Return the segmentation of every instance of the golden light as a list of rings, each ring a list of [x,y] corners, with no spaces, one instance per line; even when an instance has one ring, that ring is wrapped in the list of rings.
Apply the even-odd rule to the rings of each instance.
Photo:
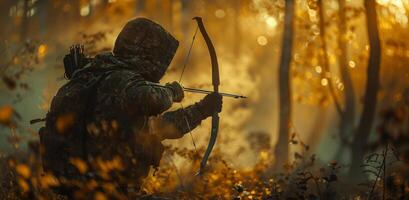
[[[82,6],[80,9],[80,15],[83,16],[88,16],[90,13],[90,5],[84,5],[86,6]]]
[[[401,0],[377,0],[377,3],[385,8],[385,12],[386,11],[392,15],[392,21],[387,20],[389,21],[384,20],[380,23],[380,27],[386,29],[390,29],[392,28],[392,24],[397,23],[398,23],[403,27],[407,27],[408,23],[407,8],[405,8],[405,3]]]
[[[338,89],[342,91],[344,88],[344,84],[342,83],[338,83],[337,88],[338,86]]]
[[[268,27],[273,28],[275,28],[277,25],[278,24],[276,19],[273,17],[268,17],[266,20],[266,22],[268,26]]]
[[[215,16],[218,18],[224,18],[226,15],[225,11],[221,9],[219,9],[215,11]]]
[[[328,84],[328,79],[324,78],[322,79],[321,80],[321,85],[323,86],[327,86]]]
[[[264,36],[259,36],[257,39],[258,44],[262,46],[263,46],[267,45],[268,41],[266,37]]]
[[[40,58],[42,58],[46,55],[47,51],[47,45],[43,44],[41,44],[38,48],[37,52],[37,56]]]
[[[315,69],[316,72],[320,74],[322,71],[322,67],[320,66],[316,66]]]
[[[14,111],[12,107],[8,105],[0,107],[0,123],[8,123],[10,122],[13,115]]]
[[[306,72],[306,75],[305,75],[307,79],[311,79],[313,77],[311,72]]]
[[[395,55],[394,54],[394,51],[391,49],[386,49],[386,55],[391,56]]]
[[[350,67],[351,68],[355,68],[356,67],[356,63],[355,62],[351,60],[352,61],[348,61],[350,62],[348,63]]]
[[[265,151],[260,151],[259,155],[260,159],[265,160],[267,160],[269,157],[269,152]]]

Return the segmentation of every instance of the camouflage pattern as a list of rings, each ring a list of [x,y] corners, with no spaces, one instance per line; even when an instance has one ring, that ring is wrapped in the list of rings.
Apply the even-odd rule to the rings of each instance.
[[[138,18],[127,23],[116,40],[113,53],[102,53],[96,56],[83,68],[74,72],[70,81],[61,88],[53,100],[49,115],[58,115],[60,110],[74,109],[80,105],[79,97],[71,97],[76,94],[86,95],[74,88],[82,88],[82,83],[86,83],[92,79],[98,79],[98,83],[94,89],[92,95],[87,102],[87,108],[79,108],[85,110],[84,118],[85,137],[83,146],[79,141],[77,146],[78,150],[76,154],[87,164],[86,177],[104,181],[110,180],[124,187],[139,188],[141,182],[148,174],[151,167],[158,167],[164,148],[160,141],[167,139],[174,139],[182,137],[185,133],[199,125],[201,121],[209,116],[206,112],[200,112],[202,106],[200,102],[182,109],[166,112],[172,105],[174,101],[173,89],[157,84],[164,74],[174,55],[178,46],[178,41],[161,27],[148,19]],[[57,123],[60,116],[54,116],[52,123]],[[76,160],[68,159],[76,166]],[[67,99],[73,102],[67,104]]]
[[[138,67],[138,71],[147,81],[157,82],[162,78],[173,58],[179,44],[177,40],[158,24],[146,18],[138,18],[128,22],[119,34],[115,42],[115,45],[113,51],[114,55],[132,66]]]
[[[91,67],[103,68],[108,69],[115,67],[119,69],[112,72],[102,81],[97,89],[95,107],[93,118],[88,120],[87,127],[89,135],[86,146],[91,163],[96,159],[111,160],[119,156],[124,166],[122,170],[124,174],[120,173],[116,175],[127,177],[123,180],[129,185],[129,180],[137,180],[133,185],[139,185],[139,183],[149,172],[150,166],[154,167],[158,167],[163,151],[162,140],[180,138],[191,129],[194,129],[204,118],[208,117],[201,114],[199,104],[194,104],[183,109],[162,113],[171,107],[173,102],[173,95],[171,89],[159,86],[155,83],[147,81],[135,68],[128,65],[118,59],[108,52],[97,56]]]

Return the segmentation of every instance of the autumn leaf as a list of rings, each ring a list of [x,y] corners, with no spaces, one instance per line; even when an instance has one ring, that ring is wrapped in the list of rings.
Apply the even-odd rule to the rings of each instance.
[[[119,156],[115,156],[112,160],[107,160],[97,159],[96,161],[98,166],[102,172],[108,172],[112,170],[122,170],[124,169],[122,161],[120,157]]]
[[[86,183],[86,185],[89,190],[93,190],[98,187],[98,183],[94,180],[93,179],[89,181]]]
[[[23,179],[19,178],[17,181],[20,189],[23,190],[21,191],[25,193],[28,192],[30,189],[29,184]]]
[[[56,122],[56,126],[57,130],[59,133],[63,133],[73,125],[75,121],[75,114],[73,113],[66,113],[68,114],[61,115],[57,118]]]
[[[116,190],[116,188],[114,184],[110,183],[104,183],[102,186],[104,190],[105,191],[109,193],[114,193]]]
[[[12,126],[10,125],[14,124],[13,119],[14,116],[18,118],[19,118],[19,116],[12,107],[13,106],[7,105],[0,107],[0,124],[4,125],[5,126]]]
[[[17,173],[24,178],[29,178],[31,174],[31,170],[30,169],[27,165],[23,164],[18,164],[15,169],[16,169]]]
[[[107,200],[107,197],[101,192],[96,192],[94,196],[94,199],[97,200]]]
[[[45,175],[40,177],[40,183],[43,188],[47,188],[51,186],[56,186],[60,185],[60,184],[57,178],[50,174],[45,174]]]
[[[70,158],[69,160],[71,164],[75,166],[79,171],[81,174],[85,174],[87,172],[88,168],[87,164],[82,159],[76,158]]]

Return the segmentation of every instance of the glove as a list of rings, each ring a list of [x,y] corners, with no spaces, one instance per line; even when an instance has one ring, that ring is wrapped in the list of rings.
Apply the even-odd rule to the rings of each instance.
[[[220,113],[222,109],[222,97],[220,94],[216,93],[213,92],[213,93],[207,95],[198,103],[198,107],[200,111],[204,116],[202,117],[207,117],[213,115],[214,112]]]
[[[173,101],[176,102],[181,102],[183,100],[184,96],[184,92],[182,87],[178,82],[174,81],[175,82],[168,83],[164,85],[169,88],[170,89],[171,89],[173,96]]]

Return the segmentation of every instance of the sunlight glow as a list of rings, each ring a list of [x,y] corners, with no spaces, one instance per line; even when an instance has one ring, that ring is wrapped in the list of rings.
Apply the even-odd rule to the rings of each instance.
[[[401,1],[403,0],[377,0],[377,3],[387,8],[387,9],[394,17],[394,21],[400,24],[405,27],[407,26],[408,22],[408,18],[406,9],[404,3]]]
[[[88,5],[90,4],[86,5],[82,7],[81,7],[80,11],[80,15],[83,16],[88,16],[90,13],[90,5]]]
[[[328,84],[328,79],[327,78],[323,78],[322,80],[321,78],[321,85],[323,86],[327,86]]]
[[[355,68],[356,67],[356,63],[355,62],[351,60],[352,61],[348,61],[350,62],[348,63],[350,67],[351,68]]]
[[[266,37],[264,36],[259,36],[257,39],[258,44],[262,46],[263,46],[267,45],[268,41]]]
[[[47,45],[43,44],[41,44],[38,48],[37,53],[39,58],[42,58],[46,55],[47,51]]]
[[[273,17],[268,17],[266,20],[267,25],[271,28],[275,28],[277,25],[277,20]]]
[[[316,72],[320,74],[322,71],[322,67],[320,66],[316,66],[315,69]]]
[[[219,9],[215,11],[215,16],[218,18],[224,18],[226,15],[225,11],[221,9]]]

